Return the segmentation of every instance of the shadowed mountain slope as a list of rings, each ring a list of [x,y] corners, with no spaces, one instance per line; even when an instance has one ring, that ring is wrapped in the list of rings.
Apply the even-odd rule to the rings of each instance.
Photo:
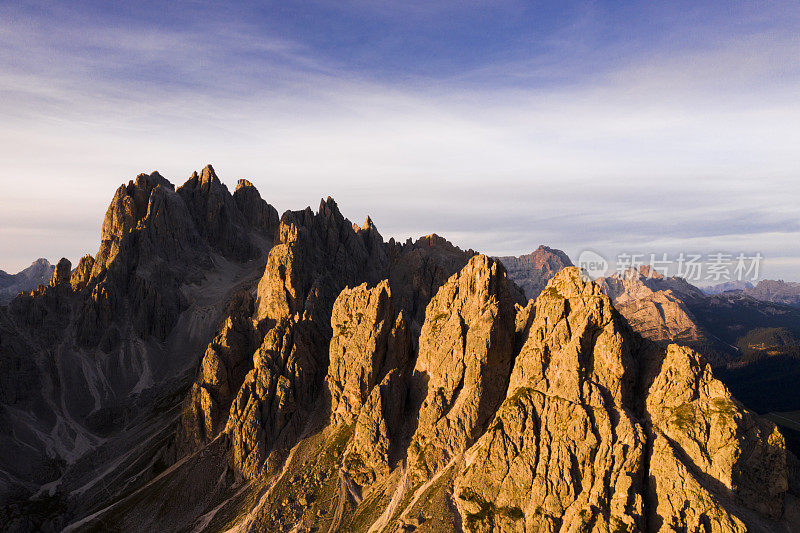
[[[775,425],[745,409],[716,378],[702,356],[687,347],[650,341],[635,332],[598,283],[587,282],[554,251],[540,248],[543,287],[535,300],[526,300],[501,261],[459,249],[435,234],[405,243],[385,242],[369,217],[361,227],[346,220],[331,197],[316,210],[287,211],[281,218],[246,181],[231,195],[209,166],[177,189],[157,173],[142,176],[117,190],[104,222],[100,250],[71,272],[67,260],[60,261],[49,285],[0,308],[0,355],[6,374],[0,384],[3,432],[0,460],[3,528],[7,530],[126,531],[180,530],[193,531],[792,531],[800,525],[795,459]]]
[[[30,266],[15,274],[8,274],[0,269],[0,305],[5,305],[22,292],[30,291],[38,287],[39,285],[48,283],[53,274],[55,267],[49,263],[47,259],[40,258],[33,262]]]

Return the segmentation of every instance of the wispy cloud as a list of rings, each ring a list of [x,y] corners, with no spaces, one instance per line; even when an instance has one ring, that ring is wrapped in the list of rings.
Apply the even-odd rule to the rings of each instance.
[[[96,248],[103,212],[117,184],[143,171],[158,169],[176,183],[209,161],[226,181],[248,176],[279,210],[314,205],[320,196],[335,195],[346,215],[358,220],[371,213],[384,235],[402,238],[437,231],[465,246],[496,254],[527,252],[543,241],[574,254],[585,246],[613,254],[623,248],[733,247],[782,258],[780,276],[797,278],[791,257],[800,257],[798,218],[800,117],[800,43],[788,17],[760,15],[738,33],[704,13],[706,27],[673,25],[646,41],[643,28],[625,26],[632,37],[606,35],[609,11],[570,6],[567,18],[550,19],[528,32],[514,25],[512,13],[525,7],[509,1],[503,20],[493,19],[486,42],[469,44],[475,30],[469,23],[483,12],[479,2],[468,15],[454,14],[447,4],[374,7],[354,2],[339,8],[320,7],[334,26],[371,20],[378,29],[405,19],[394,36],[376,37],[376,29],[352,27],[352,35],[295,35],[268,18],[251,20],[235,10],[188,9],[180,24],[137,17],[98,15],[98,19],[46,4],[47,16],[36,16],[37,9],[0,8],[0,111],[5,127],[0,133],[0,158],[3,162],[0,202],[0,269],[17,270],[39,255],[77,257]],[[427,16],[456,18],[450,29],[455,43],[440,43],[428,25],[415,33],[411,23]],[[418,40],[402,71],[395,48],[415,34]],[[417,65],[425,44],[432,46],[428,63]],[[294,28],[304,20],[282,20],[277,11],[268,14]],[[388,65],[374,66],[383,53]],[[453,57],[456,48],[469,57]]]

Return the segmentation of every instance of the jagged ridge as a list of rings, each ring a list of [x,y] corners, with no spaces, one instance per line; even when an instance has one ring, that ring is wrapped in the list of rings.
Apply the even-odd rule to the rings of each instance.
[[[75,466],[65,470],[78,480],[61,479],[70,529],[323,530],[501,531],[790,530],[798,524],[791,455],[775,426],[742,409],[697,353],[677,346],[663,347],[637,336],[598,285],[582,281],[576,268],[566,268],[550,280],[535,302],[525,301],[499,261],[456,248],[436,235],[403,244],[384,242],[370,218],[359,228],[345,219],[332,199],[323,200],[319,208],[285,213],[279,221],[247,182],[230,195],[209,166],[176,191],[156,173],[119,189],[106,218],[100,252],[69,275],[69,265],[59,264],[50,286],[0,312],[0,348],[17,357],[31,334],[39,342],[59,342],[57,361],[113,360],[136,349],[168,359],[182,346],[184,359],[200,366],[183,396],[181,416],[164,416],[157,442],[147,454],[162,463],[116,471],[133,475],[104,500]],[[4,385],[4,399],[35,409],[44,399]],[[116,435],[120,447],[138,457],[144,450]],[[221,264],[238,265],[238,275],[225,278]],[[166,392],[153,393],[141,402],[151,408]],[[269,249],[266,264],[248,260]],[[137,387],[130,382],[120,396]]]

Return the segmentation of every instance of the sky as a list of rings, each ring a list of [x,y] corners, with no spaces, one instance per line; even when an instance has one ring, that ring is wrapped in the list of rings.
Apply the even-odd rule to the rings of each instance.
[[[800,280],[800,4],[796,2],[571,2],[464,1],[208,2],[0,2],[0,269],[15,273],[39,257],[76,259],[97,251],[103,215],[118,185],[154,169],[178,185],[209,162],[231,191],[238,178],[248,178],[279,212],[318,205],[320,197],[334,196],[344,215],[360,224],[369,213],[385,238],[407,239],[436,232],[458,245],[493,255],[526,254],[543,243],[566,251],[574,259],[589,249],[614,262],[621,254],[762,254],[761,277]]]

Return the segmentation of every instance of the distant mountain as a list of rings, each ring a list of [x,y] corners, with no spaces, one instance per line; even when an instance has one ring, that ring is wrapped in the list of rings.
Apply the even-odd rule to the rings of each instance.
[[[775,303],[750,296],[750,290],[725,291],[708,296],[680,278],[649,277],[646,270],[630,270],[623,276],[617,275],[597,280],[603,292],[611,297],[619,311],[640,335],[663,344],[677,343],[694,348],[713,364],[719,377],[745,405],[761,413],[800,411],[800,390],[796,385],[800,378],[800,309],[781,303]],[[796,449],[800,449],[800,440],[793,439]],[[776,285],[784,290],[780,294],[787,294],[785,285]]]
[[[497,257],[503,264],[507,270],[509,276],[516,284],[522,288],[527,298],[532,299],[536,298],[544,288],[549,280],[553,278],[562,269],[573,265],[570,259],[563,251],[542,245],[530,254],[519,256],[509,256]]]
[[[754,286],[748,281],[740,281],[730,281],[714,285],[703,287],[701,289],[705,294],[712,295],[719,294],[724,292],[748,289]]]
[[[780,280],[762,280],[754,287],[744,288],[743,293],[751,297],[764,301],[783,304],[800,307],[800,282],[787,282]]]
[[[16,274],[8,274],[0,269],[0,305],[5,305],[21,292],[30,291],[38,287],[39,285],[48,283],[53,274],[55,267],[49,263],[48,259],[40,258],[33,262],[30,266]]]
[[[704,335],[701,326],[689,308],[688,303],[704,297],[701,291],[681,278],[666,278],[657,273],[650,271],[646,266],[596,280],[603,292],[611,298],[617,308],[627,319],[635,330],[645,337],[657,342],[669,342],[698,343],[703,341]]]
[[[733,281],[702,288],[703,292],[709,295],[715,295],[730,292],[739,292],[755,299],[767,302],[789,305],[796,307],[800,307],[800,282],[787,282],[780,280],[761,280],[754,287],[751,282],[741,281]]]
[[[631,267],[623,273],[617,273],[597,280],[605,292],[616,302],[623,303],[639,299],[659,291],[665,292],[669,291],[683,300],[692,301],[704,298],[704,293],[699,289],[682,278],[678,277],[665,277],[659,273],[651,270],[646,265],[636,269]]]
[[[785,328],[800,335],[800,309],[785,304],[768,302],[754,298],[740,291],[717,294],[695,301],[689,305],[693,312],[709,332],[727,345],[736,346],[739,339],[755,328]]]

